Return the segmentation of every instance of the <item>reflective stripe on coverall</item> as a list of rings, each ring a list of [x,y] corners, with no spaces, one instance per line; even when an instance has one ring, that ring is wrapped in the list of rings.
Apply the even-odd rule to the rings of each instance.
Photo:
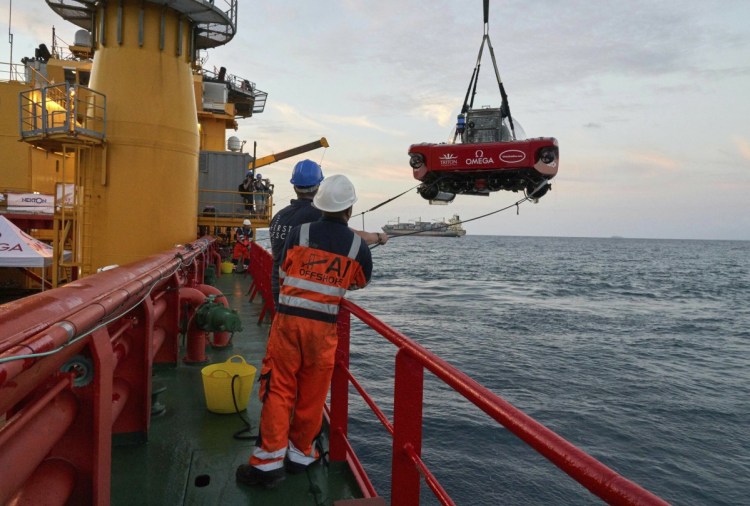
[[[276,213],[271,222],[269,228],[269,234],[273,258],[273,265],[271,281],[271,286],[274,300],[274,304],[278,307],[279,303],[280,280],[279,275],[282,254],[286,238],[286,234],[296,226],[317,221],[321,218],[322,212],[312,206],[312,200],[308,199],[293,199],[288,206]]]
[[[286,273],[280,294],[280,304],[303,312],[307,317],[281,312],[277,313],[272,324],[266,353],[261,370],[259,396],[263,404],[261,415],[259,442],[250,459],[250,464],[263,471],[271,471],[282,467],[287,448],[289,460],[298,464],[309,465],[319,457],[313,443],[321,428],[323,409],[331,379],[337,342],[336,318],[340,301],[349,287],[363,286],[367,283],[360,264],[355,261],[362,239],[354,233],[348,257],[309,247],[309,223],[301,226],[299,244],[290,248],[283,264]]]

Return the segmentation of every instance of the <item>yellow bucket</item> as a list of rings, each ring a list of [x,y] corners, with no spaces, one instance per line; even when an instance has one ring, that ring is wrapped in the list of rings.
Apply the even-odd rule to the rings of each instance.
[[[232,262],[226,261],[221,263],[221,272],[224,274],[231,274],[233,270],[234,265]]]
[[[234,355],[225,362],[206,366],[201,369],[206,403],[208,410],[216,413],[225,414],[245,410],[248,404],[256,371],[255,367],[247,363],[241,355]]]

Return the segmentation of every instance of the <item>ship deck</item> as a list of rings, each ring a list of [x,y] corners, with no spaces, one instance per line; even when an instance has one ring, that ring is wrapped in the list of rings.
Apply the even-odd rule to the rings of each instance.
[[[251,424],[250,439],[236,439],[233,435],[246,427],[238,414],[218,414],[208,411],[203,391],[202,366],[226,361],[231,355],[240,354],[250,364],[259,369],[265,350],[269,324],[257,325],[260,308],[260,297],[250,304],[247,293],[251,278],[242,274],[225,274],[217,279],[216,285],[227,297],[231,308],[237,310],[241,318],[243,330],[233,336],[231,345],[223,349],[207,348],[208,364],[188,365],[181,361],[175,366],[154,366],[153,391],[164,390],[156,399],[165,409],[163,414],[152,416],[147,442],[141,435],[118,435],[113,439],[111,505],[151,504],[156,505],[211,505],[242,504],[265,505],[332,505],[335,500],[362,497],[346,463],[334,463],[313,466],[305,473],[287,476],[286,480],[273,489],[240,485],[235,480],[235,470],[241,464],[246,463],[253,448],[261,407],[257,397],[257,373],[246,412]]]

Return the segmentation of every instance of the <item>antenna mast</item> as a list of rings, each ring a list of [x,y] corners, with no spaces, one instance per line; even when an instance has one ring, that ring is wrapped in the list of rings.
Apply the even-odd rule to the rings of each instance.
[[[13,34],[11,30],[12,22],[12,0],[10,0],[9,5],[9,22],[8,29],[10,49],[10,57],[9,61],[10,65],[10,76],[13,80]]]

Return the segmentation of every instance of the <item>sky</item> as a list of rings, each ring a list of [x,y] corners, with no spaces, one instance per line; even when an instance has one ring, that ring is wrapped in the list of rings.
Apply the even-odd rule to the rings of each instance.
[[[464,224],[469,234],[500,235],[750,240],[750,22],[750,4],[747,0],[617,1],[490,0],[488,32],[513,115],[529,137],[556,137],[560,147],[560,166],[551,191],[536,203],[528,203]],[[354,215],[416,186],[407,153],[411,143],[450,141],[484,34],[482,0],[324,0],[240,1],[237,34],[228,45],[203,53],[205,68],[226,67],[228,72],[247,79],[269,94],[264,112],[240,121],[236,135],[263,156],[326,137],[332,147],[268,166],[262,172],[275,183],[276,211],[294,196],[288,181],[294,164],[306,156],[322,164],[325,175],[341,173],[350,177],[359,191]],[[487,197],[459,196],[448,206],[432,206],[413,191],[349,223],[374,232],[389,221],[446,219],[457,213],[465,221],[511,205],[524,195],[501,190]],[[72,42],[76,27],[56,16],[43,0],[15,1],[9,31],[14,37],[14,62],[31,55],[39,42],[49,43],[52,24],[64,41]],[[474,107],[499,107],[501,99],[486,49]],[[9,26],[9,1],[2,2],[0,24]],[[0,61],[9,61],[9,43],[0,48]]]

